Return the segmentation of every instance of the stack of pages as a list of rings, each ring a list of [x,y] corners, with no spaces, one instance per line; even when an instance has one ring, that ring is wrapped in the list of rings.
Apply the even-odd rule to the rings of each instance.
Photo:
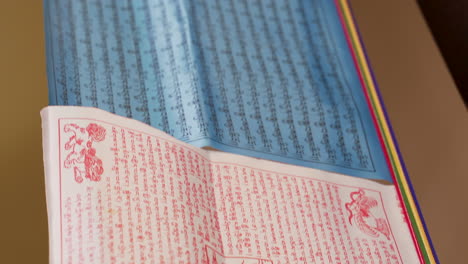
[[[49,94],[51,106],[42,111],[44,155],[50,240],[50,263],[224,263],[228,264],[255,263],[437,263],[436,258],[392,135],[346,2],[325,0],[124,0],[45,1]]]

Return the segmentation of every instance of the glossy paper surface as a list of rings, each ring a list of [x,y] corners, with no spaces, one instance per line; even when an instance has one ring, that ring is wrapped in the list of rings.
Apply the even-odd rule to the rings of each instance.
[[[360,177],[391,180],[375,131],[343,30],[333,1],[278,0],[258,1],[239,0],[213,1],[209,0],[187,1],[152,0],[144,1],[60,1],[46,0],[46,10],[49,87],[51,104],[93,106],[142,121],[166,132],[179,139],[197,146],[209,146],[225,151],[337,172]]]

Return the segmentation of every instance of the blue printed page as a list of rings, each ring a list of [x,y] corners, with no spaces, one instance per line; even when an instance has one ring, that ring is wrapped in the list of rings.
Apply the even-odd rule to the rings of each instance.
[[[329,0],[127,0],[45,0],[45,7],[49,92],[50,104],[93,106],[147,123],[191,144],[201,147],[211,147],[224,151],[326,170],[366,178],[391,180],[385,160],[339,18],[334,2]]]

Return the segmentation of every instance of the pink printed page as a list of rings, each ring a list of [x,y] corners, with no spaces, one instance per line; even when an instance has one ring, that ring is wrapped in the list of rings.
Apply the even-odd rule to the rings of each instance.
[[[136,121],[114,115],[98,109],[79,107],[48,107],[41,112],[43,119],[43,134],[50,241],[50,264],[79,263],[199,263],[236,264],[259,263],[266,264],[289,263],[420,263],[407,225],[404,221],[394,187],[382,185],[357,178],[230,154],[199,149],[177,140],[158,130]]]

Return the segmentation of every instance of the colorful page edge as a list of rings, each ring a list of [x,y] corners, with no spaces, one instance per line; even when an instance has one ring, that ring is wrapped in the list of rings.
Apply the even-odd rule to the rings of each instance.
[[[413,238],[418,249],[420,258],[423,263],[440,263],[436,254],[423,217],[410,179],[400,151],[391,125],[374,75],[369,65],[370,64],[363,44],[348,0],[334,0],[341,19],[341,22],[357,69],[360,76],[362,87],[367,99],[378,135],[385,153],[392,176],[396,184],[400,200],[404,203],[404,205],[408,219],[411,223],[410,228],[413,234]]]

